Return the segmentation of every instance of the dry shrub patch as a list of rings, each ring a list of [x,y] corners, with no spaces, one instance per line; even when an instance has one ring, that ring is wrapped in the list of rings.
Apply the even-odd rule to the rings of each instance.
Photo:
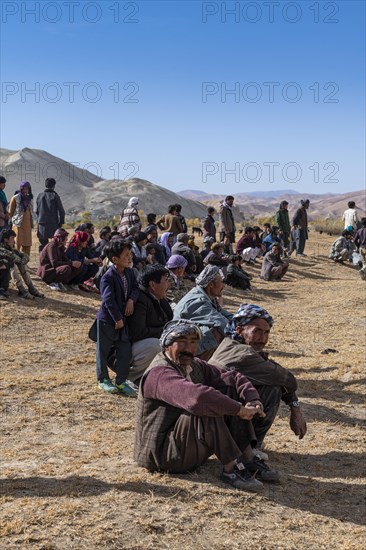
[[[239,493],[218,481],[221,468],[214,456],[197,472],[185,476],[153,474],[137,467],[132,458],[134,431],[135,401],[102,394],[95,384],[94,347],[86,336],[99,302],[98,296],[78,293],[55,294],[45,289],[46,301],[24,302],[12,290],[9,302],[0,304],[2,392],[1,548],[70,549],[195,549],[327,549],[331,548],[358,549],[364,547],[365,486],[364,481],[365,447],[364,371],[365,357],[365,285],[352,267],[338,265],[325,259],[332,237],[311,233],[306,259],[293,259],[285,283],[265,283],[258,278],[259,266],[248,268],[255,276],[252,292],[244,294],[227,288],[224,302],[232,311],[243,301],[258,303],[268,308],[275,318],[269,349],[274,358],[295,373],[299,381],[299,393],[310,428],[304,441],[298,441],[289,429],[287,407],[282,407],[266,442],[272,465],[284,472],[281,485],[267,485],[262,495]],[[336,353],[321,353],[334,348]]]

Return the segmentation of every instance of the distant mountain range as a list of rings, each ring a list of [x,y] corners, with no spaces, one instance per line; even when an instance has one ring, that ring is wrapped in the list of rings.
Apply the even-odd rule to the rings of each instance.
[[[248,197],[270,197],[275,198],[280,197],[284,195],[295,195],[300,194],[294,190],[273,190],[271,191],[260,191],[248,192],[244,194]],[[210,200],[215,197],[219,198],[221,195],[210,194],[200,190],[185,190],[177,192],[179,195],[188,198],[195,200]],[[240,197],[243,193],[234,193],[233,196],[236,197]]]
[[[159,215],[165,213],[169,205],[179,202],[182,206],[185,217],[203,219],[207,213],[207,206],[213,206],[217,209],[226,195],[210,194],[200,190],[186,190],[176,193],[143,179],[135,178],[127,180],[105,180],[43,150],[24,148],[18,151],[0,148],[0,171],[7,179],[6,193],[9,199],[19,186],[20,181],[26,180],[30,181],[35,196],[44,189],[44,181],[46,177],[54,177],[57,182],[56,190],[60,195],[68,215],[77,215],[84,211],[90,211],[93,218],[117,217],[132,196],[139,196],[139,208],[146,213],[154,212]],[[366,212],[365,190],[350,192],[343,194],[301,194],[293,190],[276,190],[272,191],[260,191],[235,194],[234,218],[242,222],[251,217],[271,217],[278,209],[280,200],[288,200],[290,215],[298,208],[300,198],[310,198],[309,219],[319,218],[340,217],[346,208],[348,200],[355,200],[361,215],[365,216]]]

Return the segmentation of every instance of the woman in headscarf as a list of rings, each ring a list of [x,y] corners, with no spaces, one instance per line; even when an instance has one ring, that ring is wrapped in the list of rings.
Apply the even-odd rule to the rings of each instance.
[[[6,179],[2,176],[0,176],[0,233],[5,229],[7,228],[9,219],[8,206],[8,202],[4,189],[6,185]]]
[[[20,187],[19,189],[10,200],[9,211],[14,230],[16,234],[16,248],[29,255],[32,244],[33,212],[33,196],[31,186],[28,181],[20,182]]]
[[[81,262],[82,270],[80,274],[72,280],[72,286],[76,288],[78,286],[80,289],[89,291],[90,287],[85,287],[83,283],[96,275],[98,271],[98,266],[102,265],[102,261],[98,258],[93,257],[93,255],[90,249],[88,249],[89,238],[90,236],[88,232],[84,231],[76,231],[66,251],[66,254],[69,259],[73,261],[77,261]]]
[[[161,235],[160,239],[160,243],[164,250],[164,252],[166,257],[166,261],[169,261],[168,260],[172,254],[171,250],[174,243],[174,237],[173,233],[169,232],[165,232]]]
[[[129,230],[132,229],[136,232],[140,231],[142,226],[140,218],[137,209],[138,201],[139,203],[138,197],[131,197],[128,203],[128,207],[122,210],[118,227],[118,231],[123,238],[129,237]]]

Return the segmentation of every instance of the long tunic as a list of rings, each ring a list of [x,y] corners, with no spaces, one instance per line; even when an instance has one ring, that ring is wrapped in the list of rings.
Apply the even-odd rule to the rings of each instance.
[[[13,225],[12,229],[13,229],[16,234],[16,247],[18,250],[21,246],[30,247],[32,246],[32,227],[33,223],[32,214],[28,206],[24,211],[22,223],[20,227]],[[9,211],[10,217],[13,217],[16,209],[16,199],[14,195],[10,201],[9,207]]]

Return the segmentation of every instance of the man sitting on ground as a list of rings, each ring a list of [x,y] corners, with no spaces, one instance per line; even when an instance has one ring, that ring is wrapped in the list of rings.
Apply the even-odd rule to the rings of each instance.
[[[15,243],[16,233],[10,229],[3,232],[0,237],[0,250],[2,257],[7,259],[11,267],[10,271],[12,279],[18,290],[18,295],[26,299],[34,299],[35,297],[44,298],[44,295],[37,290],[31,279],[28,268],[29,257],[26,253],[19,251],[15,248]],[[3,290],[7,291],[8,286]]]
[[[306,433],[307,429],[305,420],[301,412],[296,392],[297,388],[297,380],[291,372],[268,358],[268,354],[263,351],[268,341],[271,328],[273,324],[273,319],[265,309],[253,304],[242,304],[233,318],[231,325],[230,335],[224,338],[212,357],[210,362],[223,368],[235,369],[247,377],[258,391],[266,416],[261,418],[257,417],[253,418],[253,425],[255,430],[258,449],[262,446],[264,438],[271,426],[276,416],[281,399],[290,407],[290,428],[301,440]],[[257,453],[263,458],[268,458],[264,453]]]
[[[174,320],[188,319],[199,325],[203,334],[198,347],[198,355],[207,361],[223,338],[226,325],[228,321],[232,319],[232,314],[220,307],[217,299],[221,296],[224,286],[222,274],[218,266],[208,265],[200,274],[196,279],[196,287],[192,289],[179,301],[174,310]]]
[[[139,465],[153,471],[163,471],[171,473],[183,473],[191,471],[203,464],[214,453],[223,465],[222,480],[238,489],[257,492],[263,488],[261,481],[277,481],[280,475],[252,453],[252,446],[255,442],[251,421],[255,415],[264,416],[258,394],[246,377],[236,371],[223,371],[201,360],[194,359],[201,335],[199,328],[188,320],[169,322],[164,329],[160,341],[163,352],[158,354],[142,378],[138,398],[134,458]]]
[[[173,255],[180,255],[184,257],[187,261],[186,271],[189,275],[197,270],[195,254],[188,244],[190,239],[189,235],[185,233],[181,233],[177,235],[177,241],[172,247],[171,251]]]
[[[173,318],[173,313],[171,308],[167,299],[167,292],[169,285],[168,279],[169,271],[163,266],[156,264],[147,267],[139,273],[138,280],[140,292],[136,301],[133,314],[127,318],[130,339],[132,343],[132,355],[131,368],[129,374],[129,379],[136,383],[141,377],[154,357],[160,350],[159,339],[162,333],[164,325]]]
[[[260,277],[267,281],[280,281],[286,273],[289,266],[288,261],[281,260],[281,245],[277,243],[274,243],[269,251],[264,255]]]
[[[341,235],[341,236],[336,239],[331,246],[329,254],[329,258],[341,263],[345,261],[352,261],[352,254],[358,249],[353,241],[353,236],[351,232],[347,230],[344,230]]]

